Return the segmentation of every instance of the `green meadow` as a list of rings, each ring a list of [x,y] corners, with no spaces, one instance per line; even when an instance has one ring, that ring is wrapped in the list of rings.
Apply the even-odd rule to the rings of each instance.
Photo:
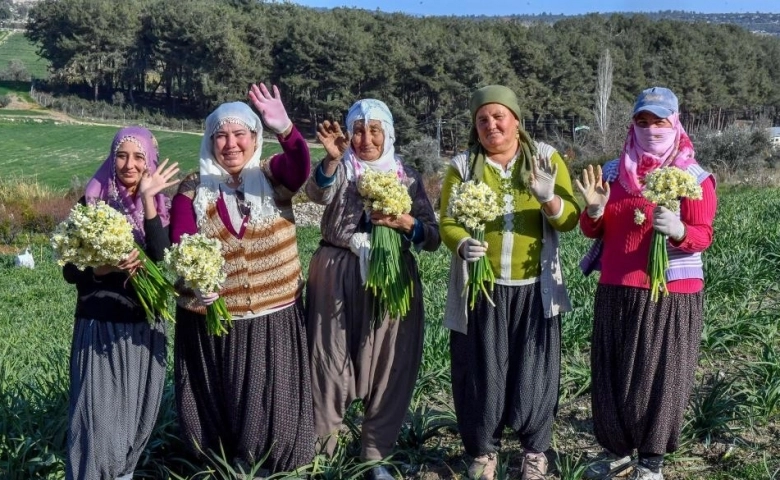
[[[27,40],[23,33],[14,31],[0,30],[0,70],[6,69],[12,60],[18,60],[22,62],[32,77],[41,79],[48,78],[49,74],[48,69],[48,62],[37,55],[37,50],[35,46]]]

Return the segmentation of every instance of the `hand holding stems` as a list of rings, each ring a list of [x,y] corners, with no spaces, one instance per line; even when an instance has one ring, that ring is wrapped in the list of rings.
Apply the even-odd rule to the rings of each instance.
[[[144,208],[145,218],[150,219],[154,218],[158,214],[154,202],[154,197],[163,190],[176,184],[178,180],[174,178],[180,170],[177,162],[167,166],[169,159],[165,159],[157,168],[154,174],[150,174],[148,170],[144,171],[140,179],[138,187],[138,193],[141,197]]]
[[[285,138],[289,135],[292,129],[292,123],[281,100],[280,93],[277,86],[272,85],[273,93],[272,95],[264,84],[260,83],[259,88],[255,83],[251,87],[248,96],[255,108],[260,112],[263,122],[275,133]]]
[[[458,248],[458,252],[461,258],[467,262],[472,263],[477,261],[486,255],[488,246],[487,242],[481,242],[473,238],[467,237]]]
[[[610,190],[609,183],[603,180],[601,166],[597,165],[594,171],[593,165],[588,165],[588,167],[581,172],[582,181],[575,179],[576,185],[586,202],[586,209],[587,213],[590,218],[596,219],[602,216],[610,194]]]
[[[375,225],[385,226],[402,232],[408,234],[414,229],[415,221],[414,217],[408,214],[394,215],[385,214],[379,211],[372,211],[370,216],[371,222]]]
[[[196,288],[194,291],[195,295],[199,302],[202,306],[207,307],[211,305],[215,302],[220,298],[219,294],[215,292],[202,292]]]
[[[669,237],[673,240],[678,241],[682,240],[685,236],[686,232],[685,225],[676,214],[667,208],[662,206],[656,206],[653,211],[653,227],[656,231]]]
[[[326,120],[318,125],[317,138],[326,150],[327,156],[323,164],[323,173],[329,177],[333,175],[340,160],[349,147],[349,140],[348,136],[344,134],[338,122],[331,122]]]
[[[126,272],[132,276],[142,264],[142,259],[140,258],[138,249],[134,248],[128,255],[126,258],[119,262],[119,264],[115,266],[111,265],[102,265],[93,269],[93,274],[96,276],[102,276],[111,273],[122,272]]]

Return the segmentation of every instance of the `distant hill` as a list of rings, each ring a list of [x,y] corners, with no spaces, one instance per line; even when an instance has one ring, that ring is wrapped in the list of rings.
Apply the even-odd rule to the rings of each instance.
[[[708,14],[693,12],[668,10],[656,12],[622,12],[602,13],[596,14],[602,16],[621,15],[630,17],[640,15],[644,16],[653,20],[673,20],[689,22],[699,22],[717,24],[734,24],[760,35],[770,35],[780,37],[780,13],[720,13]],[[542,13],[535,15],[514,15],[506,17],[522,22],[533,23],[554,23],[558,21],[584,15],[567,15]],[[496,18],[485,16],[472,17],[478,19]]]

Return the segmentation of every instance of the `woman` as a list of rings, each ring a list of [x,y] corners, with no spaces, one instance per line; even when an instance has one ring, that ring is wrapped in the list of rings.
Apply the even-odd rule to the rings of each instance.
[[[355,103],[347,114],[347,127],[349,138],[345,138],[338,123],[325,122],[319,126],[318,137],[328,152],[306,185],[306,193],[315,202],[326,206],[321,223],[322,240],[310,263],[307,291],[307,323],[313,383],[315,426],[317,434],[331,454],[346,411],[352,401],[362,399],[364,403],[361,459],[368,461],[384,459],[391,454],[410,402],[422,355],[424,320],[422,286],[411,246],[433,252],[441,244],[434,212],[425,192],[420,175],[395,155],[393,118],[387,106],[379,100],[365,99]],[[364,240],[374,224],[396,229],[402,243],[402,268],[407,268],[414,283],[409,313],[403,318],[373,318],[374,296],[364,287],[369,244]],[[397,173],[399,179],[406,187],[412,201],[411,213],[397,216],[365,211],[357,187],[361,177],[368,170]],[[383,466],[371,470],[375,480],[388,480],[394,478]]]
[[[128,277],[140,266],[139,252],[134,249],[127,259],[116,265],[106,265],[81,271],[75,265],[66,264],[63,269],[64,280],[76,286],[77,298],[70,364],[66,479],[130,479],[154,427],[161,402],[166,370],[166,328],[161,318],[150,324]],[[166,167],[167,159],[158,167],[157,145],[152,133],[142,127],[127,127],[119,130],[114,137],[108,157],[87,185],[81,204],[93,204],[102,201],[124,214],[133,229],[135,240],[152,260],[159,261],[168,245],[168,199],[160,192],[175,183],[172,179],[178,171],[177,163]]]
[[[520,110],[515,94],[507,87],[491,84],[474,92],[470,101],[470,112],[473,123],[468,151],[454,157],[444,179],[441,201],[441,232],[444,243],[453,252],[444,325],[451,329],[452,387],[458,426],[466,452],[475,459],[469,469],[470,478],[493,480],[503,428],[509,427],[517,432],[524,448],[523,479],[542,479],[548,469],[544,452],[550,447],[553,419],[557,409],[560,372],[560,313],[571,310],[562,276],[558,251],[558,233],[576,227],[579,208],[574,198],[567,168],[560,156],[551,146],[533,141],[522,128]],[[467,230],[453,219],[448,208],[452,192],[461,182],[479,180],[496,192],[503,214],[486,224],[484,245],[472,238]],[[492,295],[493,306],[485,296],[480,296],[473,310],[468,309],[464,289],[468,262],[475,262],[486,254],[496,279]]]
[[[697,363],[703,316],[703,274],[701,254],[712,242],[712,224],[717,204],[714,178],[696,163],[693,147],[679,120],[677,97],[667,88],[655,87],[643,91],[636,100],[631,124],[620,158],[595,169],[588,167],[576,183],[588,205],[580,220],[581,229],[587,237],[599,239],[600,259],[591,252],[583,266],[587,274],[598,259],[601,271],[595,299],[591,356],[593,421],[596,438],[609,454],[604,460],[591,465],[587,475],[596,478],[612,470],[623,470],[629,466],[634,449],[638,450],[639,464],[630,478],[637,480],[662,479],[663,454],[675,451]],[[645,175],[657,169],[672,166],[693,174],[704,193],[701,200],[682,199],[679,215],[646,200],[642,194]],[[652,302],[647,271],[648,256],[654,230],[668,236],[667,249],[671,260],[666,276],[669,295]],[[637,210],[649,221],[637,222]]]
[[[179,297],[175,338],[175,383],[180,427],[191,448],[201,454],[223,456],[238,469],[257,468],[265,457],[263,467],[274,472],[291,470],[310,461],[314,453],[309,372],[301,297],[302,282],[291,199],[309,175],[310,161],[307,144],[288,118],[276,86],[272,95],[263,84],[251,87],[249,97],[281,145],[283,152],[261,162],[262,121],[244,102],[224,103],[208,116],[201,146],[199,172],[186,178],[172,202],[171,240],[177,244],[183,234],[200,233],[221,241],[227,278],[220,292],[185,292]],[[230,332],[220,337],[206,333],[205,308],[221,295],[234,320]]]

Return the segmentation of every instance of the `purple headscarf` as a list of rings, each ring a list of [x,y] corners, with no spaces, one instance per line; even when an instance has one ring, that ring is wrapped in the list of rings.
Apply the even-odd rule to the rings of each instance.
[[[124,142],[129,141],[136,143],[144,153],[148,172],[152,174],[156,171],[158,164],[158,153],[156,140],[148,129],[138,126],[121,128],[116,134],[112,142],[110,151],[108,156],[92,178],[87,184],[85,190],[85,197],[87,204],[93,204],[102,200],[118,211],[124,214],[133,228],[133,233],[136,241],[141,245],[145,245],[144,216],[144,210],[140,196],[133,197],[122,183],[117,180],[116,167],[116,153],[118,149]],[[155,207],[164,227],[169,223],[168,201],[164,194],[160,193],[155,196]]]

